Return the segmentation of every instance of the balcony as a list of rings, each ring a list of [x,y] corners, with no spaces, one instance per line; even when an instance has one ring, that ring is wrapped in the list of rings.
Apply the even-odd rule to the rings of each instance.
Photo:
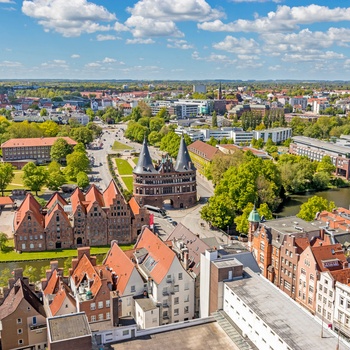
[[[170,293],[166,290],[163,290],[162,295],[164,296],[168,296],[169,294]]]

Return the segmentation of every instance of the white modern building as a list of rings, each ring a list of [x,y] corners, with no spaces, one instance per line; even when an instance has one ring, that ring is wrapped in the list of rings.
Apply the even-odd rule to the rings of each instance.
[[[315,319],[313,315],[307,312],[300,306],[265,278],[246,267],[242,278],[224,283],[224,304],[223,309],[242,332],[246,336],[251,340],[258,349],[263,350],[286,350],[303,349],[308,350],[331,349],[337,349],[342,350],[349,349],[349,345],[344,343],[342,339],[339,339],[336,333],[330,331],[326,325],[323,330],[323,337],[321,337],[321,323]],[[339,347],[337,347],[339,341]]]
[[[278,144],[283,142],[292,137],[292,130],[293,129],[289,128],[277,127],[279,128],[274,128],[256,131],[254,131],[254,138],[258,140],[259,139],[263,139],[264,142],[268,142],[269,137],[273,142]]]
[[[205,93],[207,92],[206,85],[202,84],[194,84],[193,87],[193,92],[200,93]]]

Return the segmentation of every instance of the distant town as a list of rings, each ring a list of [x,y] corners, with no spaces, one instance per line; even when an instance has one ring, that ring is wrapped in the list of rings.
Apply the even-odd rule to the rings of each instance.
[[[52,80],[48,81],[0,81],[0,265],[0,349],[153,349],[171,346],[187,349],[213,348],[278,350],[311,349],[350,349],[350,87],[345,82],[253,81],[79,81]]]

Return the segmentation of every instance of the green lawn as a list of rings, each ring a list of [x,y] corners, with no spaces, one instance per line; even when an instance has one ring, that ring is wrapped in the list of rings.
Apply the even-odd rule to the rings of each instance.
[[[136,165],[137,165],[139,158],[140,157],[135,157],[134,156],[133,161],[135,164]]]
[[[129,176],[123,176],[121,177],[124,183],[125,184],[129,191],[133,191],[133,177]]]
[[[129,146],[124,144],[117,141],[115,141],[112,147],[112,150],[117,150],[115,151],[122,150],[132,149],[133,148]]]
[[[129,161],[119,158],[115,158],[116,164],[118,169],[118,173],[121,175],[131,175],[132,173],[133,168],[132,167],[128,162]]]
[[[77,255],[77,249],[70,249],[53,251],[37,252],[24,252],[20,254],[15,252],[11,247],[8,247],[7,252],[0,251],[0,262],[22,261],[41,260],[50,260],[59,258],[76,257]],[[100,246],[98,247],[91,247],[91,255],[95,255],[106,254],[110,248],[110,246]],[[121,250],[128,250],[133,248],[133,245],[121,245]],[[13,247],[13,239],[7,245]]]

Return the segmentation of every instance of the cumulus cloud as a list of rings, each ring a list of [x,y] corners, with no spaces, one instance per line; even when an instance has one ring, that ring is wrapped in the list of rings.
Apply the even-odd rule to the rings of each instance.
[[[71,58],[75,59],[80,58],[80,55],[78,54],[73,54],[72,53]]]
[[[103,7],[87,1],[85,0],[49,0],[45,1],[41,0],[23,0],[22,11],[27,16],[37,19],[39,24],[43,26],[45,31],[55,31],[67,37],[78,36],[84,33],[93,33],[97,31],[104,31],[113,29],[108,25],[102,25],[98,22],[107,22],[115,20],[116,16]]]
[[[113,63],[117,61],[117,60],[113,58],[106,57],[101,61],[104,63]]]
[[[69,66],[65,60],[55,59],[50,61],[44,62],[41,65],[41,67],[48,68],[68,68]]]
[[[167,40],[168,42],[167,47],[169,48],[173,48],[186,50],[189,49],[193,49],[193,45],[186,42],[188,41],[184,40],[174,39],[169,39]]]
[[[257,42],[253,39],[249,39],[242,37],[243,38],[238,38],[231,36],[226,36],[226,37],[223,41],[213,44],[213,47],[216,49],[238,54],[242,55],[246,55],[257,54],[261,52],[258,42]]]
[[[300,24],[306,24],[331,22],[350,21],[350,8],[342,8],[338,7],[331,10],[329,7],[312,4],[308,6],[291,7],[287,6],[279,6],[275,12],[272,11],[268,13],[266,17],[258,17],[254,20],[246,20],[240,19],[225,25],[221,20],[217,19],[213,21],[206,21],[197,25],[199,29],[217,32],[223,31],[234,32],[256,32],[260,33],[292,31],[298,29]]]
[[[101,64],[97,62],[90,62],[92,63],[87,63],[85,66],[85,67],[90,68],[101,67]]]
[[[289,62],[312,62],[330,60],[340,59],[344,59],[347,57],[343,54],[334,52],[335,51],[329,51],[323,52],[319,50],[309,50],[307,53],[303,53],[285,54],[283,58],[282,57],[282,61]]]
[[[114,35],[105,35],[99,34],[96,36],[96,40],[99,41],[108,41],[119,40],[122,39]]]
[[[236,62],[237,60],[232,59],[225,55],[223,55],[212,53],[208,56],[201,57],[199,53],[200,52],[194,51],[192,54],[192,59],[197,60],[205,61],[210,62],[218,62],[228,64],[232,64]]]
[[[183,33],[178,29],[175,23],[181,21],[194,21],[198,22],[214,20],[220,18],[225,17],[224,13],[211,7],[205,0],[179,0],[175,1],[171,0],[140,0],[132,7],[128,7],[127,10],[131,15],[124,24],[130,28],[135,37],[163,36],[184,37]]]
[[[0,0],[0,4],[3,3],[10,4],[15,3],[15,1],[9,0]]]

